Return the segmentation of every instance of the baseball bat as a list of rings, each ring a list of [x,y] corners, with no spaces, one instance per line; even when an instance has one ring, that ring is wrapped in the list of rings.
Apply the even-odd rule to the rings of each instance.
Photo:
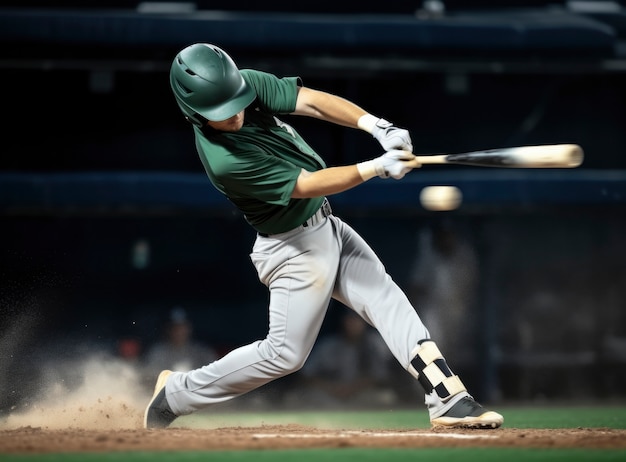
[[[583,149],[577,144],[556,144],[554,145],[520,146],[521,147],[500,148],[462,153],[418,156],[410,162],[415,166],[427,164],[455,164],[490,167],[521,168],[574,168],[581,165],[584,157]]]

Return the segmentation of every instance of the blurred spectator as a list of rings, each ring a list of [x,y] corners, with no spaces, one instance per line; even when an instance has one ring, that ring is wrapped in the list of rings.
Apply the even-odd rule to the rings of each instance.
[[[193,369],[201,367],[212,362],[218,358],[216,351],[211,347],[203,344],[193,338],[193,327],[184,308],[176,307],[170,312],[170,316],[164,332],[165,338],[151,347],[148,351],[145,358],[145,366],[147,378],[151,381],[164,369],[186,372]]]
[[[475,331],[475,326],[471,323],[477,316],[471,312],[477,294],[479,278],[478,258],[474,249],[461,233],[453,227],[451,223],[446,221],[424,230],[418,235],[418,249],[414,267],[409,278],[410,287],[407,291],[421,318],[444,355],[454,357],[457,364],[462,365],[473,360]]]
[[[391,367],[395,360],[378,332],[370,326],[359,316],[351,310],[347,310],[340,320],[339,331],[320,338],[298,377],[304,383],[298,387],[296,395],[290,397],[288,404],[341,407],[350,406],[367,407],[392,404],[398,399],[391,383]]]
[[[116,350],[117,356],[126,362],[131,363],[136,363],[140,362],[141,354],[141,342],[137,338],[129,337],[122,337],[117,341]]]

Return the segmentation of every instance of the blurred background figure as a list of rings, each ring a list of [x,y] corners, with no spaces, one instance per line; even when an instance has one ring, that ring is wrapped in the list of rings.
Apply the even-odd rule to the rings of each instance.
[[[193,327],[186,311],[180,307],[176,307],[171,310],[164,331],[164,339],[150,347],[145,356],[145,378],[151,383],[160,372],[165,369],[184,372],[201,367],[212,362],[218,358],[218,354],[212,347],[197,340],[193,337]]]
[[[323,407],[373,407],[397,403],[397,395],[393,387],[393,363],[399,364],[391,354],[379,333],[354,312],[348,309],[341,316],[337,330],[320,338],[303,368],[298,374],[298,379],[301,383],[297,385],[294,395],[289,397],[287,401],[306,406]]]
[[[424,323],[428,326],[431,336],[437,343],[444,354],[455,358],[455,362],[460,366],[472,361],[475,351],[476,327],[473,322],[478,316],[473,310],[478,291],[479,275],[478,257],[473,247],[460,231],[454,228],[450,221],[443,221],[421,231],[418,236],[418,247],[414,266],[409,278],[409,288],[407,292]]]
[[[130,364],[136,364],[140,363],[141,359],[142,347],[141,342],[139,339],[131,337],[123,337],[118,340],[116,346],[116,355],[124,361]]]

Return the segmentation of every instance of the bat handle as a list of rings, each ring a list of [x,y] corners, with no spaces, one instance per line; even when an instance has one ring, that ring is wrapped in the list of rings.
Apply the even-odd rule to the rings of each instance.
[[[413,168],[418,168],[422,165],[427,164],[444,164],[448,163],[446,159],[447,155],[437,155],[417,156],[413,159],[407,162]]]

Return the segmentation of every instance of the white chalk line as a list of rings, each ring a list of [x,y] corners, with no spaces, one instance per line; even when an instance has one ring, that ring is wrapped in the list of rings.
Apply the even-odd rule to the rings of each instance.
[[[396,437],[418,437],[460,439],[486,439],[499,438],[495,435],[473,434],[443,433],[421,432],[379,432],[357,431],[342,431],[334,433],[333,432],[317,434],[319,433],[261,433],[253,434],[252,437],[257,439],[272,438],[305,439],[327,439],[340,438],[363,437],[383,438]]]

